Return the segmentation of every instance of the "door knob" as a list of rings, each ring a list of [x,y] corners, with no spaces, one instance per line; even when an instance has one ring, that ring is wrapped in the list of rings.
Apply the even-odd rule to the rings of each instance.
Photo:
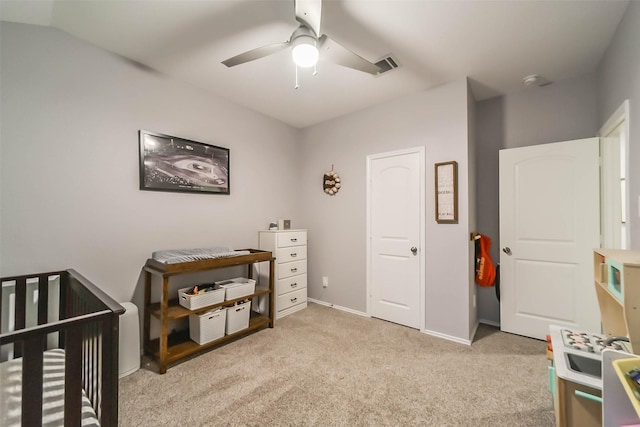
[[[417,253],[417,249],[416,247],[413,247],[412,246],[411,251],[413,254],[414,255],[418,254]]]
[[[506,247],[502,249],[505,254],[510,255],[512,254],[511,249],[508,247]]]

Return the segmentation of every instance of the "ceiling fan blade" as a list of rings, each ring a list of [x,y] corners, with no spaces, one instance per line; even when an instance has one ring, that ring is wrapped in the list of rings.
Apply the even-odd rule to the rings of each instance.
[[[337,64],[374,75],[376,75],[381,71],[379,67],[351,51],[325,35],[322,35],[319,40],[318,47],[321,57],[325,57]]]
[[[294,7],[296,20],[314,31],[316,36],[320,35],[321,12],[322,8],[322,0],[294,0]]]
[[[225,60],[221,62],[228,67],[231,67],[248,62],[265,57],[278,52],[289,47],[289,42],[285,42],[281,43],[268,45],[253,49],[230,58]]]

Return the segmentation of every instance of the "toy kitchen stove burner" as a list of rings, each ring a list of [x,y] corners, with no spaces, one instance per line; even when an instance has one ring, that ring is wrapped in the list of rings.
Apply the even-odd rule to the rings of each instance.
[[[628,343],[625,342],[615,341],[606,347],[603,342],[608,338],[599,334],[580,332],[575,332],[563,328],[561,332],[564,345],[567,347],[583,351],[600,355],[605,348],[610,349],[629,352],[627,347]]]

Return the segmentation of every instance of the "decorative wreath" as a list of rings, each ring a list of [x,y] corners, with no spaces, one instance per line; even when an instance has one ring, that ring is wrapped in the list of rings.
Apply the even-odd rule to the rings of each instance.
[[[341,187],[341,180],[338,174],[333,171],[333,164],[332,166],[332,170],[324,174],[323,180],[323,184],[324,192],[329,195],[333,196],[338,192]]]

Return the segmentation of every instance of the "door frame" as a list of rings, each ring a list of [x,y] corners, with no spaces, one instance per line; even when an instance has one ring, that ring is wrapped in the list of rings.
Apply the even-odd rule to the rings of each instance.
[[[630,211],[629,172],[629,100],[626,98],[600,129],[597,136],[600,137],[601,184],[601,221],[610,216],[611,209],[603,199],[604,189],[605,186],[610,186],[620,178],[609,175],[610,170],[606,164],[607,159],[605,157],[607,138],[610,135],[622,125],[624,139],[620,141],[625,154],[625,165],[624,163],[626,183],[624,198],[624,206],[627,225],[625,232],[625,237],[627,248],[630,243]],[[601,247],[605,247],[604,243],[605,239],[605,228],[601,225]]]
[[[419,204],[420,208],[419,241],[419,292],[420,298],[419,311],[420,321],[419,325],[420,331],[424,331],[426,327],[426,299],[425,301],[426,289],[425,258],[426,230],[426,196],[425,192],[426,186],[425,177],[426,161],[425,146],[419,146],[417,147],[368,155],[366,159],[366,315],[371,318],[371,299],[372,295],[371,272],[371,241],[372,237],[371,228],[371,165],[374,160],[409,154],[419,154],[419,192],[420,200]]]

